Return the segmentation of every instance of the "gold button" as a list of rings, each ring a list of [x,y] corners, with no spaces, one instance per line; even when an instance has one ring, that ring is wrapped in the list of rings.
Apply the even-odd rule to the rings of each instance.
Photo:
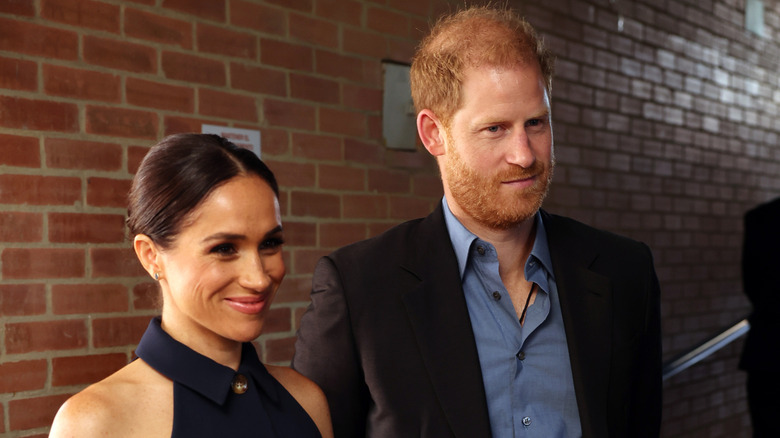
[[[232,391],[237,394],[242,394],[246,392],[248,388],[248,381],[246,377],[241,374],[236,374],[231,384]]]

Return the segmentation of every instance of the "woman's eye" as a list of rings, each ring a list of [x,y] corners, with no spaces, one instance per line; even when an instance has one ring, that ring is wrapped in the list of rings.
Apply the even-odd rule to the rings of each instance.
[[[236,253],[235,247],[231,244],[226,243],[224,244],[220,244],[214,247],[210,251],[210,253],[221,255],[232,255]]]
[[[281,238],[269,238],[271,239],[267,239],[261,243],[260,248],[262,250],[276,249],[281,247],[284,243],[284,240]]]

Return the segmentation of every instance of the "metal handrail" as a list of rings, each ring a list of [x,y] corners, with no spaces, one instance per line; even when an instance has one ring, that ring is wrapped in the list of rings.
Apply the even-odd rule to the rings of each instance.
[[[746,315],[737,322],[704,341],[681,353],[663,364],[662,377],[664,381],[707,357],[748,332],[750,326]]]

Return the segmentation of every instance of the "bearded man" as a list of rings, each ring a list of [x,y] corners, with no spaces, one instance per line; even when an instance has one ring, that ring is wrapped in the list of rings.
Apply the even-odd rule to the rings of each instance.
[[[327,393],[336,437],[642,437],[659,435],[661,403],[661,359],[658,282],[648,246],[541,210],[552,177],[554,162],[550,99],[553,60],[530,25],[513,11],[488,7],[472,7],[440,19],[421,44],[412,64],[411,81],[420,139],[439,164],[444,193],[441,204],[428,217],[404,223],[374,238],[339,249],[319,262],[313,275],[312,303],[301,321],[293,367],[316,382]]]

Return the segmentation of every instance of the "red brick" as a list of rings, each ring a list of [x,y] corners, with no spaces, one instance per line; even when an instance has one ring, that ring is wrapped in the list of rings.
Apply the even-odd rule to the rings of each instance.
[[[394,219],[407,220],[426,216],[433,210],[432,205],[432,201],[428,199],[423,199],[399,196],[393,196],[389,198],[390,206],[390,217]]]
[[[380,169],[371,169],[368,173],[368,187],[369,191],[373,191],[381,193],[408,193],[410,188],[410,178],[408,173],[403,171]]]
[[[292,9],[303,12],[307,12],[309,13],[313,12],[313,0],[268,0],[267,3],[272,3],[281,6],[285,8]]]
[[[274,303],[295,303],[306,302],[310,299],[311,285],[311,274],[303,277],[293,277],[288,274],[278,291]]]
[[[119,33],[119,17],[120,9],[118,5],[113,5],[91,0],[42,0],[41,5],[41,17],[50,20],[75,26],[81,28],[88,28],[115,33]]]
[[[434,158],[418,143],[417,147],[417,151],[387,150],[386,159],[387,167],[415,169],[427,169],[431,170],[435,169],[436,163]]]
[[[194,109],[195,96],[193,88],[178,86],[134,78],[126,78],[126,98],[128,103],[139,106],[158,109],[184,112],[191,113]]]
[[[39,242],[42,240],[43,220],[41,213],[11,212],[0,212],[0,242]]]
[[[316,66],[315,70],[317,73],[338,78],[342,78],[362,82],[364,81],[363,65],[362,60],[354,57],[321,50],[316,51]]]
[[[83,277],[85,270],[84,250],[74,249],[49,249],[37,248],[33,249],[23,248],[6,248],[2,253],[2,272],[4,278],[9,279],[65,278]]]
[[[86,169],[110,171],[120,170],[122,163],[122,147],[114,143],[110,143],[54,138],[47,138],[44,144],[46,160],[46,165],[51,168],[80,169]]]
[[[119,180],[106,178],[92,177],[87,179],[87,204],[92,206],[107,207],[115,207],[124,208],[127,204],[127,197],[131,184],[131,180]]]
[[[135,174],[141,162],[151,147],[145,146],[128,146],[128,158],[127,171],[132,174]]]
[[[257,38],[251,34],[238,31],[234,31],[223,27],[219,27],[198,23],[197,28],[197,36],[198,48],[200,52],[214,53],[219,55],[253,59],[257,58]]]
[[[328,165],[322,164],[319,166],[318,187],[324,189],[350,191],[362,191],[366,189],[366,173],[365,169],[343,165]]]
[[[5,96],[0,96],[0,126],[19,129],[53,131],[74,132],[78,130],[78,107],[74,104],[21,98]]]
[[[340,93],[339,84],[334,81],[317,77],[302,75],[290,73],[291,95],[294,98],[322,103],[338,104],[340,100]]]
[[[320,160],[339,161],[343,159],[342,148],[342,143],[341,139],[337,137],[302,133],[292,133],[292,140],[293,154],[300,157]]]
[[[292,252],[293,259],[290,266],[293,266],[293,272],[296,274],[307,274],[313,272],[314,269],[317,263],[323,256],[327,255],[329,251],[324,249],[298,249]]]
[[[440,177],[437,175],[416,175],[412,177],[413,193],[414,195],[432,198],[441,198],[443,195],[443,190]]]
[[[280,96],[287,96],[287,75],[282,71],[244,64],[233,63],[230,68],[231,86],[234,88],[259,93]]]
[[[42,314],[46,312],[46,289],[44,284],[20,284],[16,285],[10,284],[0,285],[0,316],[14,316],[37,315]]]
[[[292,338],[272,339],[266,340],[263,349],[265,352],[265,361],[270,363],[281,362],[289,362],[292,358],[294,351],[295,337],[290,337]]]
[[[164,44],[178,46],[189,50],[193,45],[192,28],[192,24],[189,22],[134,9],[126,8],[124,18],[124,29],[127,36],[153,41]]]
[[[352,219],[379,219],[388,217],[388,204],[387,200],[384,196],[368,195],[344,195],[343,199],[344,205],[344,217]]]
[[[44,90],[50,95],[119,103],[121,98],[120,81],[119,76],[111,74],[87,70],[70,68],[45,64],[43,70]]]
[[[52,387],[88,384],[97,382],[115,372],[127,364],[127,359],[125,354],[121,353],[109,353],[111,354],[64,357],[57,357],[52,359]]]
[[[387,45],[385,37],[375,33],[354,29],[344,29],[343,43],[345,51],[376,58],[384,58],[387,53]]]
[[[263,64],[275,66],[300,71],[313,71],[313,53],[311,48],[302,45],[294,44],[282,41],[266,39],[261,39],[260,44],[260,59]]]
[[[315,130],[315,109],[307,105],[270,99],[265,99],[263,106],[264,119],[273,126],[280,127],[287,127],[305,130]]]
[[[387,42],[387,53],[385,57],[386,59],[398,62],[410,64],[416,51],[417,46],[417,42],[412,40],[403,40],[389,39]]]
[[[89,253],[92,266],[92,275],[95,278],[110,277],[135,277],[149,275],[143,269],[134,252],[131,248],[90,248]]]
[[[34,390],[43,389],[46,383],[48,366],[46,360],[28,360],[23,361],[0,364],[0,393],[9,393]]]
[[[221,86],[226,84],[226,79],[225,66],[222,62],[202,57],[187,54],[171,52],[164,52],[162,55],[162,68],[167,78],[210,85]]]
[[[231,25],[253,29],[265,33],[286,36],[287,21],[286,14],[282,9],[255,4],[242,0],[235,0],[230,2],[231,8]]]
[[[0,12],[16,15],[32,17],[35,15],[35,7],[34,0],[0,0]],[[1,428],[0,432],[4,432]]]
[[[363,14],[362,8],[362,4],[358,2],[350,0],[318,0],[315,4],[315,15],[335,21],[351,24],[357,26],[361,25],[361,18]]]
[[[225,0],[194,1],[190,0],[163,0],[162,6],[168,8],[203,18],[224,22],[226,17],[226,9]]]
[[[70,396],[70,393],[69,394],[56,395],[22,399],[13,399],[8,402],[8,413],[10,430],[23,430],[47,427],[50,426],[58,409]]]
[[[40,167],[41,163],[39,145],[39,140],[34,137],[28,137],[12,135],[0,134],[0,165],[16,166],[23,167]]]
[[[383,102],[383,91],[379,89],[365,87],[352,84],[342,84],[343,104],[348,107],[363,111],[368,111],[377,112],[382,110]]]
[[[146,309],[157,309],[161,308],[161,300],[159,288],[156,282],[144,282],[136,285],[133,289],[133,309],[137,310]]]
[[[77,213],[49,213],[49,241],[57,243],[120,243],[124,241],[124,215]]]
[[[24,21],[0,18],[0,51],[7,51],[36,56],[68,60],[76,60],[78,56],[78,36],[75,32],[51,28]]]
[[[336,248],[367,238],[366,224],[362,223],[324,223],[319,225],[320,235],[320,246],[326,248]]]
[[[241,94],[228,93],[206,89],[201,89],[199,95],[199,103],[200,113],[206,116],[225,118],[235,120],[242,120],[250,122],[258,122],[257,104],[254,97]]]
[[[283,221],[283,223],[285,238],[285,247],[292,247],[305,246],[312,247],[317,245],[317,228],[315,223],[309,222]]]
[[[87,133],[122,137],[143,138],[152,140],[157,139],[158,119],[155,113],[144,111],[120,108],[103,107],[93,106],[87,106],[86,111],[86,129]]]
[[[345,158],[347,162],[356,162],[366,164],[382,164],[384,156],[384,147],[375,143],[371,143],[354,139],[345,139]]]
[[[429,13],[430,2],[421,2],[418,0],[393,0],[393,7],[399,10],[422,16],[429,16]],[[435,17],[447,11],[445,2],[440,2],[440,6],[443,10],[436,12],[430,16]]]
[[[319,126],[322,131],[358,137],[365,137],[367,134],[367,122],[365,114],[353,111],[347,111],[325,107],[319,109]]]
[[[339,196],[329,194],[299,191],[291,191],[291,211],[293,216],[304,217],[306,216],[330,218],[335,218],[340,217],[341,205]]]
[[[58,205],[72,205],[81,199],[81,182],[78,178],[72,177],[0,174],[0,204]]]
[[[409,18],[405,15],[379,7],[369,7],[367,14],[367,27],[373,30],[384,34],[388,34],[403,37],[411,36],[409,30]]]
[[[150,47],[138,44],[110,39],[91,36],[84,36],[84,60],[88,63],[105,67],[137,73],[156,73],[157,69],[157,54],[155,49]]]
[[[13,354],[54,350],[65,350],[87,347],[87,329],[84,320],[56,320],[50,321],[15,323],[5,323],[5,337],[6,353]]]
[[[290,14],[290,36],[295,39],[319,46],[327,47],[335,49],[339,46],[339,28],[335,23],[298,14]]]
[[[0,57],[0,88],[5,88],[24,91],[34,91],[38,89],[37,66],[36,62],[10,58]]]
[[[149,316],[131,317],[99,318],[93,320],[92,324],[93,330],[93,343],[96,348],[119,346],[123,346],[137,344],[149,324],[150,318]]]
[[[86,314],[128,311],[128,296],[126,287],[118,284],[69,284],[65,285],[52,285],[52,303],[53,313],[57,315],[72,314]]]
[[[285,332],[290,332],[292,329],[292,315],[289,307],[272,307],[266,315],[263,325],[262,333],[265,334]]]
[[[263,128],[261,129],[262,143],[262,150],[263,154],[276,155],[283,155],[289,153],[290,147],[289,131],[283,129]]]
[[[310,163],[303,163],[281,162],[266,160],[266,164],[272,169],[281,187],[306,187],[313,188],[315,184],[315,178],[316,170],[314,165]]]
[[[164,119],[164,136],[179,133],[196,132],[200,132],[202,124],[207,123],[214,123],[208,120],[173,116],[166,116]]]

